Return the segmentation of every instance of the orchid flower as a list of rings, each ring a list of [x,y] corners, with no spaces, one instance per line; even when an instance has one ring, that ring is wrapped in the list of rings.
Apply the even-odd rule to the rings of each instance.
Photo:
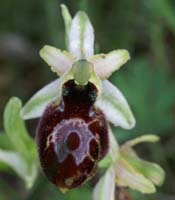
[[[135,119],[126,100],[120,90],[107,80],[112,73],[117,70],[130,59],[128,51],[124,50],[115,50],[107,54],[100,54],[94,55],[94,32],[93,27],[86,13],[78,11],[73,20],[66,6],[61,6],[66,29],[66,43],[68,51],[62,51],[52,46],[46,45],[40,50],[40,56],[60,78],[47,85],[35,94],[24,106],[21,111],[21,117],[24,119],[30,119],[40,117],[40,122],[37,131],[37,144],[42,168],[47,177],[64,192],[80,185],[94,176],[96,172],[98,163],[106,154],[108,150],[108,132],[109,126],[106,119],[115,125],[129,130],[135,126]],[[70,170],[70,173],[66,174],[66,166],[71,165],[74,170]],[[58,174],[62,171],[62,176]],[[87,113],[89,116],[87,119]]]
[[[116,126],[120,126],[126,129],[132,129],[135,125],[135,119],[126,100],[120,90],[109,81],[107,79],[113,72],[117,70],[130,59],[128,51],[124,50],[115,50],[107,54],[100,54],[94,55],[94,31],[91,23],[86,13],[79,11],[72,20],[69,12],[66,7],[62,4],[62,11],[65,23],[66,31],[66,40],[68,51],[62,51],[52,46],[46,45],[40,50],[40,57],[50,66],[52,71],[57,73],[57,75],[61,77],[47,85],[35,94],[26,104],[21,111],[21,115],[23,119],[28,119],[40,117],[48,104],[52,101],[61,97],[61,87],[64,82],[69,79],[75,79],[78,84],[83,85],[89,81],[95,83],[99,90],[99,95],[95,105],[104,112],[108,120]],[[81,65],[75,69],[73,69],[73,64],[86,59],[90,64],[82,67]]]
[[[107,54],[100,54],[94,55],[94,29],[86,13],[79,11],[72,20],[72,18],[66,6],[61,6],[66,29],[66,40],[67,51],[63,51],[49,45],[45,45],[40,51],[40,57],[52,68],[50,69],[60,77],[42,88],[21,108],[21,103],[19,99],[13,98],[9,103],[5,111],[5,128],[8,135],[13,131],[22,130],[19,135],[18,139],[21,143],[20,148],[14,137],[10,138],[17,153],[4,151],[0,150],[0,160],[10,165],[26,182],[31,187],[37,175],[38,164],[33,165],[31,161],[32,157],[36,159],[36,154],[33,141],[27,135],[23,120],[36,118],[40,118],[36,136],[38,150],[40,161],[43,171],[49,180],[56,185],[63,192],[81,185],[91,178],[96,174],[97,168],[107,168],[105,174],[101,177],[94,190],[93,195],[94,200],[115,200],[114,194],[116,185],[120,187],[127,187],[145,193],[151,193],[155,192],[155,185],[162,185],[164,178],[164,171],[157,165],[143,160],[138,157],[137,153],[133,150],[133,146],[141,142],[146,141],[154,142],[158,140],[157,136],[150,135],[137,138],[127,142],[120,147],[119,146],[109,126],[109,122],[116,126],[126,129],[132,129],[135,125],[135,119],[131,110],[124,96],[117,87],[107,80],[113,72],[117,70],[127,62],[130,58],[128,51],[124,50],[115,50]],[[32,150],[30,154],[25,154],[28,149],[27,143]],[[10,162],[11,158],[15,160],[14,164]],[[12,130],[13,125],[17,127],[16,130]],[[30,174],[32,178],[30,181]]]
[[[128,141],[119,147],[118,143],[116,142],[114,136],[112,132],[110,132],[110,150],[108,154],[104,160],[98,165],[103,168],[107,168],[106,173],[101,177],[94,190],[93,195],[93,200],[104,200],[108,199],[111,200],[115,200],[115,190],[116,186],[123,188],[130,188],[138,191],[145,194],[150,194],[156,192],[155,186],[160,186],[163,184],[165,176],[164,170],[158,165],[144,160],[139,157],[133,148],[137,144],[145,142],[155,142],[159,141],[159,137],[152,135],[144,135]]]

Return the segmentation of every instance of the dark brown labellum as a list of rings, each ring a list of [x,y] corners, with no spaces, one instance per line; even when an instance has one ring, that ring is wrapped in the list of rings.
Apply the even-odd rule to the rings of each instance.
[[[70,189],[77,187],[92,177],[96,172],[98,162],[104,157],[108,150],[108,126],[105,117],[101,111],[95,108],[94,104],[98,93],[96,87],[91,83],[89,83],[85,86],[81,87],[75,84],[73,79],[63,84],[62,93],[62,98],[60,102],[55,101],[47,107],[43,115],[40,120],[37,130],[37,136],[36,134],[39,155],[42,168],[49,180],[63,190]]]

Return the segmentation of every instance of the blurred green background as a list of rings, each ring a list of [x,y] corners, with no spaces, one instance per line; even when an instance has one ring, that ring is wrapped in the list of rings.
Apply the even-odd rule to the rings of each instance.
[[[157,194],[151,195],[143,195],[132,191],[133,199],[138,200],[142,199],[149,200],[175,200],[175,0],[169,0],[88,0],[32,0],[28,1],[16,0],[1,0],[0,13],[0,111],[0,132],[3,132],[2,116],[5,105],[11,96],[19,96],[24,102],[40,88],[57,77],[50,70],[46,64],[39,58],[38,51],[44,44],[49,44],[57,47],[61,49],[65,49],[64,38],[64,26],[59,6],[62,2],[67,5],[73,15],[79,8],[87,12],[94,26],[96,35],[96,52],[108,52],[112,50],[121,48],[129,50],[132,59],[119,71],[112,75],[111,80],[114,83],[120,88],[127,98],[137,120],[137,126],[131,131],[126,131],[118,128],[114,128],[119,143],[143,134],[158,134],[161,138],[161,142],[157,144],[145,144],[137,147],[137,150],[143,158],[159,163],[166,171],[166,179],[164,185],[158,189]],[[22,181],[8,168],[4,168],[0,173],[0,200],[46,200],[50,199],[55,200],[84,200],[90,200],[93,187],[98,177],[96,177],[89,183],[78,189],[63,195],[40,174],[33,188],[29,191],[26,190]],[[26,123],[33,137],[34,136],[37,120],[31,120]],[[0,140],[0,147],[4,143]]]

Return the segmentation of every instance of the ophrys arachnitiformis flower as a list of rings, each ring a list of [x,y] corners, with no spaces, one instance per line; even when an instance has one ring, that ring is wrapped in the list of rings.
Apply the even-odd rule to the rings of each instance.
[[[56,72],[60,78],[54,81],[35,94],[23,108],[20,115],[25,119],[40,117],[40,122],[37,131],[37,142],[39,155],[42,168],[47,177],[62,190],[70,189],[80,185],[92,177],[95,173],[99,162],[106,154],[108,150],[108,133],[109,125],[107,121],[111,122],[116,126],[120,126],[127,129],[133,128],[135,124],[135,120],[127,102],[121,92],[111,83],[106,80],[113,72],[119,69],[122,65],[128,61],[129,55],[126,50],[119,50],[113,51],[108,54],[104,54],[94,55],[94,31],[87,15],[83,12],[79,11],[72,20],[66,7],[62,5],[62,10],[66,28],[66,41],[68,52],[64,51],[63,52],[54,47],[49,46],[45,46],[40,50],[40,55],[51,67],[52,71]]]

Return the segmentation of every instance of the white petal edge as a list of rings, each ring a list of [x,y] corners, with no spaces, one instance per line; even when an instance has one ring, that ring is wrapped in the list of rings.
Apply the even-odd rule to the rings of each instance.
[[[94,191],[93,192],[93,200],[115,200],[115,171],[113,167],[110,167],[106,172],[104,176],[101,178],[100,179],[96,186],[95,187]]]
[[[27,119],[31,119],[40,117],[43,113],[47,105],[51,102],[55,100],[60,98],[60,95],[61,97],[59,86],[60,88],[60,79],[58,79],[45,86],[41,89],[32,97],[31,98],[24,106],[21,110],[20,114],[22,118],[26,120]]]
[[[85,12],[79,11],[73,19],[69,33],[69,51],[79,59],[88,58],[94,54],[94,31],[90,21]]]
[[[68,52],[64,51],[63,52],[60,50],[54,47],[47,45],[45,45],[40,51],[39,53],[42,59],[50,66],[52,71],[57,73],[60,76],[68,70],[72,65],[76,59],[73,55]]]
[[[116,126],[119,126],[125,129],[132,129],[135,125],[135,119],[125,98],[118,88],[113,85],[113,84],[106,80],[105,80],[102,82],[103,86],[103,91],[101,95],[97,100],[96,102],[96,106],[102,110],[106,116],[108,120]]]
[[[89,61],[94,64],[94,69],[98,76],[103,80],[108,78],[113,72],[117,70],[123,65],[130,59],[130,56],[127,50],[116,50],[106,54],[98,54],[90,58]]]

